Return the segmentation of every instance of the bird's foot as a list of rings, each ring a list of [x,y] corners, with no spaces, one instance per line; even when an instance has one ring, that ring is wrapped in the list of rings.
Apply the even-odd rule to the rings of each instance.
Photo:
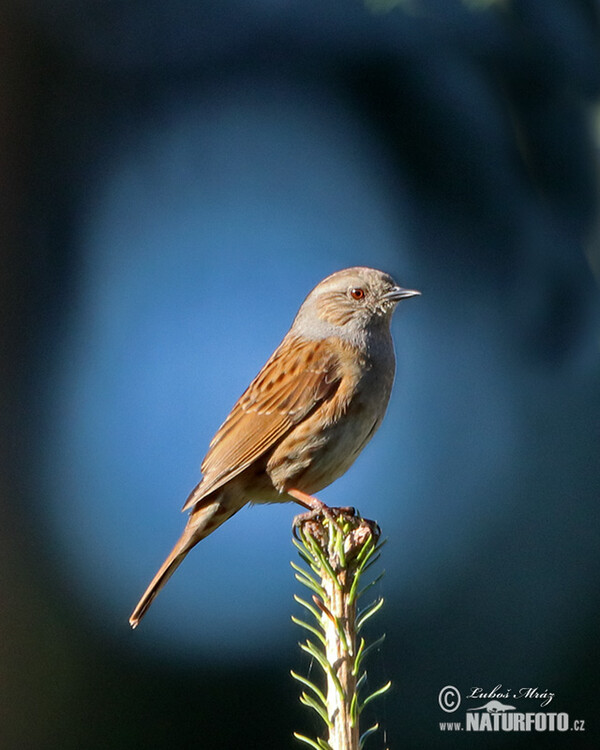
[[[327,506],[316,497],[309,494],[293,488],[286,490],[286,491],[298,504],[312,511],[314,510],[321,511]]]
[[[298,515],[294,518],[293,525],[295,527],[302,523],[315,519],[321,516],[334,520],[333,514],[328,506],[317,498],[301,491],[292,488],[287,490],[287,493],[299,504],[309,511]]]
[[[307,512],[295,516],[292,526],[296,527],[308,521],[314,520],[318,518],[325,518],[334,523],[339,516],[354,517],[358,516],[355,507],[347,507],[331,508],[314,496],[292,488],[286,491],[300,505],[308,509]]]

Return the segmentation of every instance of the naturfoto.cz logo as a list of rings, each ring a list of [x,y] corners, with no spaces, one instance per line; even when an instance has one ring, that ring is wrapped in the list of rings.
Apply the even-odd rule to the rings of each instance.
[[[493,690],[485,690],[479,687],[473,687],[464,696],[454,685],[445,685],[438,694],[438,706],[447,714],[456,712],[462,703],[465,711],[464,721],[439,721],[439,731],[452,732],[462,731],[481,732],[491,731],[500,732],[546,732],[585,731],[585,723],[583,719],[571,720],[567,712],[531,710],[535,708],[547,708],[554,698],[556,693],[534,687],[525,687],[514,690],[497,685]],[[466,705],[469,700],[473,701],[478,705]],[[529,710],[517,710],[521,708]]]

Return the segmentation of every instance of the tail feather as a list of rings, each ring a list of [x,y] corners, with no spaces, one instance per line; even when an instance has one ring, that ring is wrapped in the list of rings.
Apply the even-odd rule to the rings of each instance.
[[[128,620],[132,628],[136,628],[159,592],[167,582],[182,562],[187,554],[196,544],[207,536],[237,511],[239,507],[231,509],[222,502],[223,498],[215,499],[194,509],[191,513],[183,533],[147,588]]]
[[[151,582],[129,618],[129,622],[132,628],[135,629],[159,592],[169,579],[183,560],[188,551],[177,553],[176,549],[178,545],[176,545]]]

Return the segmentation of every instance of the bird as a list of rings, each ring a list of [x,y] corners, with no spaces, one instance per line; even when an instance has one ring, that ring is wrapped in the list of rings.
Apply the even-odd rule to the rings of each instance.
[[[314,514],[327,507],[314,495],[345,473],[380,426],[387,407],[395,374],[395,356],[390,324],[398,302],[421,293],[398,285],[389,274],[376,269],[358,266],[337,271],[320,282],[306,297],[283,340],[236,403],[213,438],[201,466],[202,479],[187,498],[182,510],[190,512],[184,531],[147,588],[128,620],[133,629],[137,626],[159,592],[189,552],[198,543],[248,503],[295,502]]]

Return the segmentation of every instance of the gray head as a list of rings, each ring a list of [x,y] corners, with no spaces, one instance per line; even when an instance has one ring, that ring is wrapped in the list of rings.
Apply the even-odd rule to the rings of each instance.
[[[415,290],[405,289],[397,285],[390,275],[378,270],[366,267],[352,267],[332,274],[319,283],[307,296],[298,313],[291,330],[313,340],[333,335],[356,342],[364,337],[365,332],[383,325],[387,329],[396,306],[399,300],[421,294]]]

